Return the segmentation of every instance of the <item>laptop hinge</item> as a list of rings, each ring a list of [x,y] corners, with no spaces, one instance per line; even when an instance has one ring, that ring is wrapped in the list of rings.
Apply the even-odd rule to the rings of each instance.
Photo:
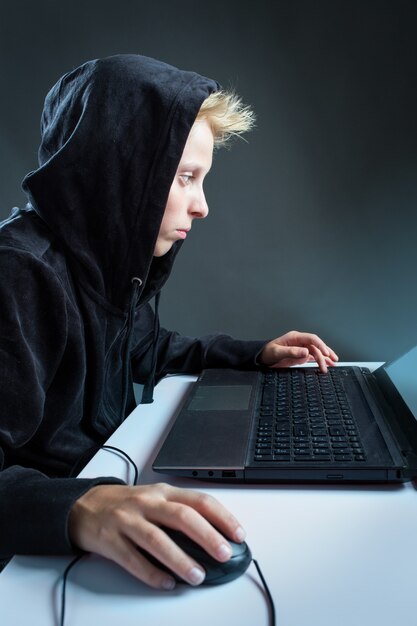
[[[384,437],[387,446],[395,462],[399,464],[404,464],[410,468],[412,458],[416,459],[415,451],[410,446],[410,442],[401,428],[394,410],[381,390],[376,379],[372,373],[365,368],[361,368],[364,377],[357,376],[357,378],[362,387],[365,381],[371,392],[371,398],[368,393],[366,396],[373,414],[377,422]],[[417,468],[416,464],[413,468]]]

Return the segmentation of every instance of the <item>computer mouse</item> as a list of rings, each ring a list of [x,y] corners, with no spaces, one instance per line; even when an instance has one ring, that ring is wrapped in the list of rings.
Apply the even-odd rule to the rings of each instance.
[[[252,554],[246,542],[238,543],[228,540],[232,550],[232,557],[226,562],[220,562],[212,557],[199,545],[182,532],[168,528],[163,528],[164,532],[185,552],[204,568],[206,575],[202,585],[215,585],[227,583],[237,578],[245,572],[252,560]],[[169,572],[178,582],[186,584],[188,583],[171,571],[151,555],[146,553],[146,557],[159,568]]]

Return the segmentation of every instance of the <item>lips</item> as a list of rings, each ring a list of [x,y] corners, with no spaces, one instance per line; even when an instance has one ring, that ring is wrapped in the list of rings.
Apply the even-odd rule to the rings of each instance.
[[[188,233],[190,229],[177,229],[176,231],[181,239],[185,239],[187,237],[187,233]]]

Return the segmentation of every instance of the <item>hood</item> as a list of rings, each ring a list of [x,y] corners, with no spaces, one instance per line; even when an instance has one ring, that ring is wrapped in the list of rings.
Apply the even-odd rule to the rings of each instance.
[[[22,185],[33,208],[64,246],[74,265],[80,281],[96,299],[124,311],[128,305],[132,278],[137,276],[142,282],[142,294],[153,295],[168,277],[174,259],[182,242],[177,242],[164,257],[154,258],[153,253],[170,188],[189,133],[203,100],[220,87],[217,83],[201,76],[140,55],[118,55],[88,62],[63,76],[47,95],[41,122],[42,141],[39,150],[39,168],[27,175]]]

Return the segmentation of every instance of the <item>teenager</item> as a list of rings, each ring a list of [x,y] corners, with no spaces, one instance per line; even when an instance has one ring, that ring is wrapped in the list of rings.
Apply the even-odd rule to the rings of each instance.
[[[42,139],[39,151],[39,168],[27,175],[22,184],[29,201],[25,209],[15,211],[0,229],[0,555],[5,558],[15,554],[65,554],[80,550],[93,551],[112,559],[138,578],[155,588],[172,589],[175,579],[151,564],[136,547],[145,549],[191,584],[201,584],[205,571],[164,534],[162,526],[182,530],[221,562],[231,556],[227,538],[240,542],[246,536],[239,522],[217,500],[195,491],[162,484],[129,487],[116,478],[77,479],[77,473],[134,408],[132,381],[143,384],[143,402],[151,402],[154,385],[168,372],[195,372],[208,367],[254,368],[287,366],[315,359],[323,372],[338,359],[334,352],[315,334],[292,332],[272,341],[241,341],[219,333],[194,339],[158,327],[158,296],[194,220],[207,217],[208,209],[202,184],[211,166],[214,147],[251,128],[254,115],[235,95],[222,91],[217,82],[139,55],[120,55],[89,62],[62,77],[46,97],[42,120]]]

